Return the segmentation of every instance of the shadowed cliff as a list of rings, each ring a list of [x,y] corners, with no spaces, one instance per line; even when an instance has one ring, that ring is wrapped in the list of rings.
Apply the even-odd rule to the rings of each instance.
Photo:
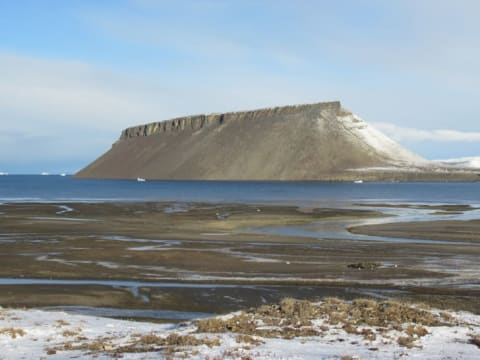
[[[426,176],[428,164],[425,160],[403,148],[350,112],[342,108],[339,101],[313,104],[270,108],[250,111],[190,116],[128,128],[123,131],[119,139],[110,150],[78,173],[76,177],[91,178],[197,179],[212,180],[354,180],[360,178],[368,180],[422,180]]]

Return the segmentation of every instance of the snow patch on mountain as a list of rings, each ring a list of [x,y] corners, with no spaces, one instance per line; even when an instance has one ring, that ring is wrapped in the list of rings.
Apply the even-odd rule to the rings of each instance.
[[[443,166],[450,166],[464,168],[476,168],[480,169],[480,156],[476,157],[468,157],[453,159],[439,160],[435,160],[435,164],[436,163]]]
[[[387,160],[396,165],[426,165],[428,161],[403,147],[374,127],[366,122],[358,116],[352,113],[348,113],[347,115],[337,117],[347,131],[362,142],[366,143],[369,146],[376,152]]]

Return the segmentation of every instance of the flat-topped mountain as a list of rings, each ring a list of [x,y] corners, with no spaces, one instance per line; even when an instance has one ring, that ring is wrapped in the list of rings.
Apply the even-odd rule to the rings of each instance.
[[[268,108],[258,110],[182,117],[128,128],[122,131],[120,138],[110,150],[78,173],[77,178],[123,178],[215,180],[382,180],[477,180],[477,174],[447,167],[441,168],[402,147],[349,111],[341,107],[340,101],[313,104]]]

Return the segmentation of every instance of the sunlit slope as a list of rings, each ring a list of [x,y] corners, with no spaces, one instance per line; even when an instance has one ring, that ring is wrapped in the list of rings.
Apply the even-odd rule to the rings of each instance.
[[[429,166],[428,162],[399,145],[349,111],[342,108],[338,101],[305,105],[280,107],[232,113],[191,116],[124,129],[120,138],[110,150],[78,173],[77,177],[92,178],[198,179],[211,180],[350,180],[362,177],[371,180],[388,178],[393,168],[399,177],[398,169],[413,172],[420,167]],[[377,169],[372,172],[367,169]]]

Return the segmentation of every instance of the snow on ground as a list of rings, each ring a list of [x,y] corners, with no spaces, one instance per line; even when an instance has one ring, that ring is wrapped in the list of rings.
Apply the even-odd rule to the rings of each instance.
[[[115,342],[119,344],[128,339],[134,333],[162,332],[169,331],[174,326],[116,320],[104,318],[68,314],[64,312],[54,312],[35,310],[25,310],[3,309],[0,312],[0,359],[38,359],[49,356],[53,359],[68,359],[80,356],[89,358],[85,351],[77,350],[59,352],[55,355],[53,349],[61,344],[74,340],[79,342],[92,341],[102,338],[116,338]],[[111,358],[106,355],[99,358]]]
[[[213,359],[443,359],[480,359],[480,316],[467,313],[444,312],[396,304],[389,308],[388,302],[381,303],[369,300],[361,300],[356,304],[334,299],[314,304],[290,300],[277,305],[261,307],[253,312],[239,312],[206,320],[178,325],[128,321],[47,311],[33,310],[0,309],[0,359],[59,359],[88,358],[105,359],[115,358],[130,359],[168,359],[172,358]],[[416,323],[403,323],[404,319],[415,319]],[[385,324],[385,319],[396,320]],[[382,326],[372,324],[379,321]]]
[[[464,168],[475,168],[479,169],[480,167],[480,156],[478,157],[467,157],[454,159],[440,160],[434,160],[434,162],[440,165],[445,166],[450,166]]]
[[[429,162],[428,161],[403,147],[391,139],[380,131],[364,121],[359,116],[350,113],[339,117],[339,119],[346,130],[360,140],[368,145],[385,158],[401,164],[418,165],[423,165]]]

